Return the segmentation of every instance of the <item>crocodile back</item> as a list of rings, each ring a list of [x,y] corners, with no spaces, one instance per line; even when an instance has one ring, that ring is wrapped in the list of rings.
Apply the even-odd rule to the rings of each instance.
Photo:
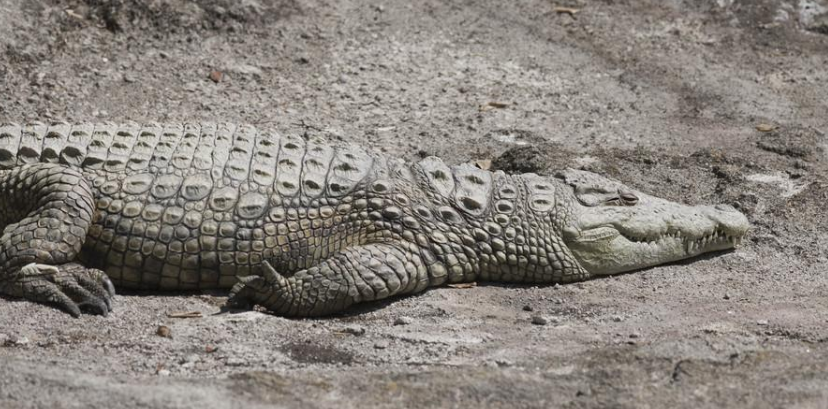
[[[89,173],[125,174],[131,177],[124,189],[139,190],[152,184],[162,198],[177,191],[184,199],[197,200],[215,188],[227,186],[254,185],[269,193],[277,193],[282,197],[341,197],[348,194],[370,171],[374,160],[367,152],[355,147],[334,148],[323,143],[310,142],[296,136],[281,136],[274,132],[261,131],[249,125],[203,123],[171,124],[136,124],[89,123],[74,125],[60,122],[52,124],[34,123],[22,125],[11,123],[0,124],[0,170],[37,162],[58,163],[83,169]]]

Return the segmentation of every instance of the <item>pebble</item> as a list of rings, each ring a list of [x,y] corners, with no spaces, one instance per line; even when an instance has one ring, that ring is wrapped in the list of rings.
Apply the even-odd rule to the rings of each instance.
[[[27,337],[23,336],[19,336],[11,335],[13,336],[9,336],[5,343],[7,345],[19,346],[23,346],[27,345],[31,342],[30,341]]]
[[[244,360],[240,358],[228,358],[226,362],[227,367],[228,366],[243,366],[247,364],[248,363]]]
[[[396,325],[408,325],[413,323],[414,321],[411,317],[403,316],[396,318],[393,324]]]
[[[625,319],[621,316],[613,316],[612,319],[612,321],[617,322],[621,322]]]
[[[527,311],[529,312],[534,311],[533,307],[529,305],[525,305],[522,307],[523,311]]]
[[[508,360],[503,359],[499,359],[495,361],[495,362],[498,367],[510,367],[514,365],[514,363]]]
[[[767,320],[761,319],[763,320],[758,320],[757,319],[756,324],[760,326],[765,326],[769,325],[769,321]]]
[[[162,370],[158,370],[157,373],[158,376],[168,376],[170,375],[170,371],[166,369],[160,369]]]
[[[232,73],[240,74],[245,75],[253,75],[260,76],[264,73],[261,68],[252,65],[246,64],[236,64],[232,63],[225,67],[225,71]]]
[[[199,361],[200,359],[201,358],[197,355],[195,354],[191,354],[184,357],[180,360],[180,363],[184,364],[189,363],[194,363]]]
[[[550,321],[547,317],[541,316],[533,316],[531,319],[531,323],[535,325],[542,325],[540,326],[546,325],[550,323]]]
[[[171,329],[168,327],[164,325],[160,325],[157,329],[156,331],[156,335],[167,338],[171,338]]]
[[[358,336],[364,335],[366,333],[366,329],[364,327],[358,326],[355,326],[351,327],[346,327],[341,330],[342,333]]]
[[[730,294],[726,292],[723,297],[724,300],[728,300],[732,297],[731,296]]]
[[[384,342],[378,342],[373,345],[374,349],[383,350],[387,348],[388,347],[388,343]]]
[[[636,332],[634,332],[629,334],[629,338],[633,339],[640,338],[640,334]]]

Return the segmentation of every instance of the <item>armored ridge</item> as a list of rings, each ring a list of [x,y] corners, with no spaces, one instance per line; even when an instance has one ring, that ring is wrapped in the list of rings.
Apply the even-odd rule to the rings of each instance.
[[[205,124],[162,125],[64,124],[0,125],[0,190],[3,194],[2,233],[0,240],[0,292],[57,305],[78,316],[82,309],[105,314],[111,308],[112,284],[125,288],[173,290],[233,287],[230,300],[239,307],[257,303],[283,315],[320,315],[340,311],[355,303],[415,292],[447,282],[484,281],[549,283],[582,280],[594,275],[622,272],[734,246],[749,227],[743,215],[728,207],[688,207],[653,198],[592,174],[568,170],[557,178],[489,172],[466,166],[450,166],[433,157],[412,165],[353,147],[337,147],[295,136],[284,137],[249,126]]]

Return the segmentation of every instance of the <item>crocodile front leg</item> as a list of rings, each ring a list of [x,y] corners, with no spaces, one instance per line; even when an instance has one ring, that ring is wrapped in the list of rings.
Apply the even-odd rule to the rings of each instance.
[[[443,270],[437,266],[428,266],[414,249],[409,246],[393,244],[369,244],[343,250],[316,266],[288,276],[281,275],[267,262],[263,263],[261,275],[242,277],[231,291],[229,305],[248,308],[250,304],[260,305],[280,315],[287,316],[318,316],[340,312],[356,303],[379,300],[396,295],[421,292],[430,285],[429,270]]]
[[[31,164],[0,172],[0,221],[5,226],[0,240],[0,293],[36,302],[52,304],[77,317],[84,310],[105,316],[111,309],[111,299],[114,294],[114,289],[108,277],[100,270],[90,269],[73,262],[80,251],[91,223],[94,205],[93,194],[87,182],[77,170],[57,164]]]

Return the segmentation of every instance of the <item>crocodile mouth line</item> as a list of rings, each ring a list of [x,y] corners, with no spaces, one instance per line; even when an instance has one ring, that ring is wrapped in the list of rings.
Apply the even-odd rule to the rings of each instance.
[[[709,247],[718,246],[725,244],[729,247],[734,247],[740,245],[742,241],[742,235],[732,235],[722,228],[718,228],[703,236],[694,238],[687,235],[679,231],[669,232],[658,235],[648,236],[638,236],[623,232],[611,226],[603,226],[590,229],[582,232],[577,241],[583,243],[597,242],[612,239],[620,235],[629,242],[641,245],[651,246],[663,244],[668,241],[680,241],[687,253],[692,253]]]
[[[682,242],[684,248],[687,253],[692,253],[710,247],[718,247],[722,245],[727,245],[727,247],[735,247],[741,244],[742,240],[742,236],[729,234],[726,230],[718,228],[701,237],[694,238],[684,234],[679,231],[665,233],[657,236],[636,236],[623,233],[619,231],[619,234],[630,242],[643,245],[657,245],[666,240],[677,240]]]

